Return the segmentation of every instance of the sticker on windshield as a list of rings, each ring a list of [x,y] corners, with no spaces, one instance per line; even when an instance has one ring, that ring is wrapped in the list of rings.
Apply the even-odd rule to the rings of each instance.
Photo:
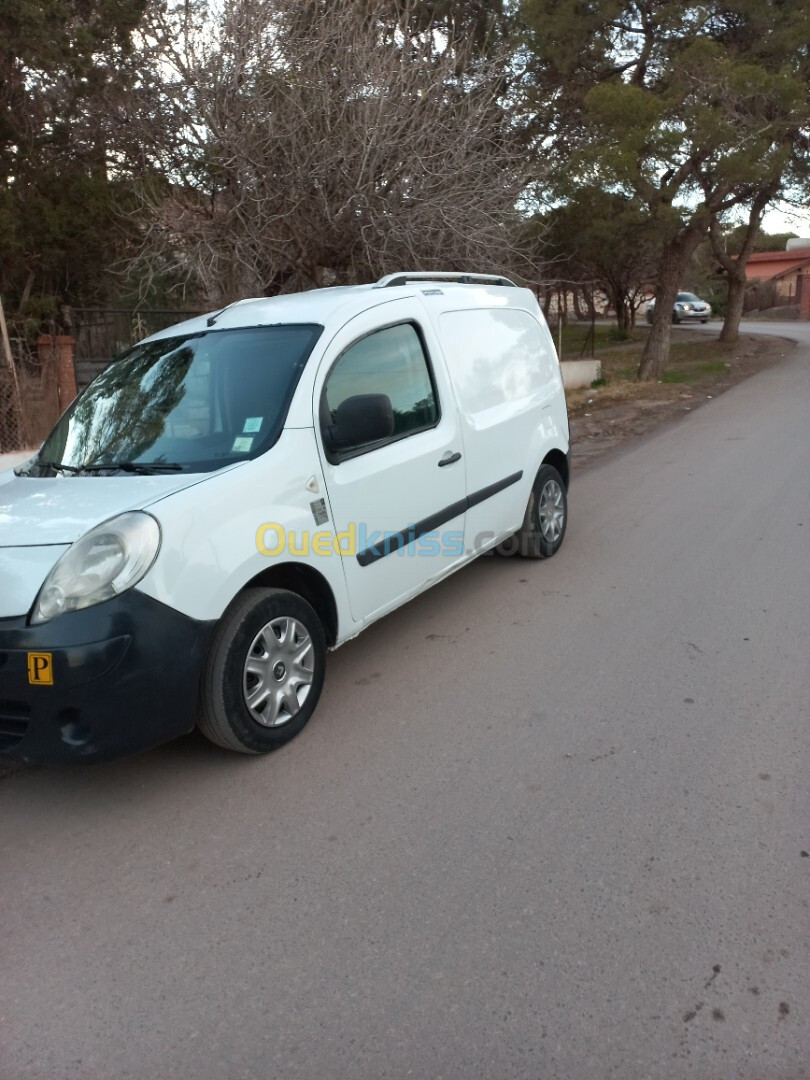
[[[256,433],[260,431],[263,419],[262,417],[254,417],[250,418],[246,418],[243,428],[243,433]]]
[[[232,452],[237,453],[246,453],[251,450],[254,440],[252,437],[245,437],[239,436],[233,441]]]

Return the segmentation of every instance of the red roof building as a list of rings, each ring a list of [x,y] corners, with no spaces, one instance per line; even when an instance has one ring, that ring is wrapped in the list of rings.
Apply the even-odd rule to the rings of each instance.
[[[790,251],[766,252],[755,253],[750,256],[746,269],[746,276],[748,280],[768,280],[790,278],[794,281],[798,273],[810,266],[810,249],[795,249]]]
[[[752,284],[754,294],[751,299],[753,306],[798,305],[802,308],[802,317],[808,317],[804,310],[810,301],[810,248],[801,248],[785,251],[752,253],[746,267],[746,280]]]

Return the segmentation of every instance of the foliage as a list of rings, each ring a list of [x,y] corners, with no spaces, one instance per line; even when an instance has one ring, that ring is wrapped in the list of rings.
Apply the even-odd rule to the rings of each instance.
[[[753,245],[753,253],[770,252],[778,252],[786,250],[788,240],[797,236],[794,232],[771,234],[758,229]],[[746,223],[740,223],[725,232],[724,240],[726,249],[731,255],[739,255],[746,237],[748,227]]]
[[[757,225],[769,201],[806,184],[810,165],[808,94],[810,7],[790,0],[422,0],[66,0],[3,0],[0,17],[0,290],[9,313],[30,330],[59,321],[63,305],[102,303],[111,293],[176,307],[178,290],[203,290],[211,303],[244,295],[371,278],[405,266],[501,270],[533,278],[541,261],[547,280],[599,288],[608,295],[622,327],[632,326],[635,307],[649,284],[660,298],[641,373],[658,378],[666,360],[673,293],[715,265],[699,251],[710,230],[726,257],[769,247]],[[526,223],[528,193],[555,209]],[[130,274],[112,286],[110,269],[127,254]],[[723,223],[740,209],[749,223],[730,230]]]
[[[143,0],[6,0],[0,10],[0,251],[0,290],[11,312],[19,311],[31,318],[47,310],[55,315],[62,303],[87,300],[103,291],[104,272],[122,229],[116,209],[117,192],[108,175],[107,140],[111,123],[110,108],[119,89],[117,69],[143,7]]]
[[[142,186],[144,247],[140,264],[145,275],[170,257],[217,303],[243,296],[372,278],[403,267],[515,269],[516,252],[510,233],[522,177],[518,137],[499,103],[505,60],[434,32],[416,33],[425,4],[398,3],[394,19],[390,0],[234,0],[217,23],[204,2],[190,8],[150,5],[139,63],[140,90],[131,103],[127,127],[137,133],[149,184]]]
[[[501,42],[508,36],[512,19],[503,0],[422,0],[405,5],[400,0],[391,0],[385,21],[390,26],[402,26],[403,14],[409,38],[423,42],[426,34],[432,34],[435,40],[440,39],[447,43],[466,41],[476,53],[483,54],[490,50],[495,42]]]
[[[641,200],[666,237],[658,259],[656,316],[639,369],[640,377],[659,378],[667,357],[670,332],[668,313],[691,254],[707,232],[711,221],[781,178],[789,164],[807,154],[803,133],[808,121],[808,41],[810,37],[810,12],[806,5],[770,0],[672,0],[664,5],[651,0],[614,0],[588,5],[579,0],[524,0],[522,8],[530,33],[538,107],[545,110],[551,153],[577,181],[631,194]]]
[[[655,276],[657,259],[663,238],[661,229],[640,200],[617,193],[608,192],[597,186],[587,185],[575,190],[567,201],[548,215],[544,237],[549,276],[565,276],[569,282],[585,284],[603,291],[616,312],[619,328],[626,329],[634,325],[636,311]]]
[[[713,314],[721,318],[725,319],[728,307],[728,299],[726,291],[718,288],[714,288],[701,295],[711,305]]]

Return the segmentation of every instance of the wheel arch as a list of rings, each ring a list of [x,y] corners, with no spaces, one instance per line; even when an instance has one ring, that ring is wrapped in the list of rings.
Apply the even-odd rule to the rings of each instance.
[[[567,490],[569,487],[569,462],[565,453],[558,449],[554,449],[549,452],[543,460],[542,465],[550,465],[558,471]]]
[[[299,595],[311,605],[320,619],[328,647],[335,646],[338,634],[338,615],[337,604],[332,590],[326,578],[312,567],[302,563],[284,563],[267,568],[245,583],[241,591],[253,587],[260,587],[286,589]]]

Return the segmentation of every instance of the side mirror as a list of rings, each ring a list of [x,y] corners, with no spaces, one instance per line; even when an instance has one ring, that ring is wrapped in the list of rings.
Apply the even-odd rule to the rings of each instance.
[[[328,449],[338,454],[367,444],[376,442],[390,437],[394,431],[394,419],[392,403],[389,397],[383,394],[355,395],[344,400],[335,411],[333,422],[324,428],[324,438]]]

